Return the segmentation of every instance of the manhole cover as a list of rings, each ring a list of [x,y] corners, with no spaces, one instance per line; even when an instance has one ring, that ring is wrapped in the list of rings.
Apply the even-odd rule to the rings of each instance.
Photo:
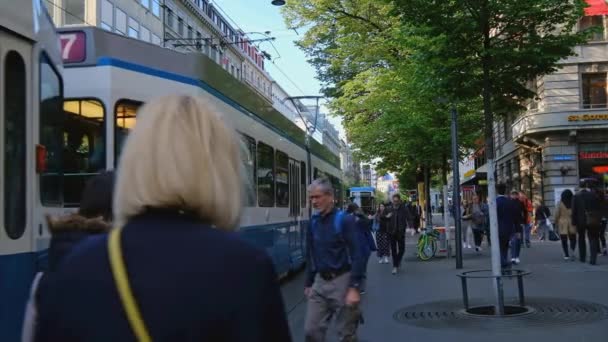
[[[484,332],[498,332],[502,331],[511,332],[513,328],[540,328],[548,326],[564,326],[597,322],[608,319],[608,306],[582,301],[557,298],[529,298],[526,303],[530,310],[527,314],[510,316],[499,318],[492,316],[484,316],[474,315],[464,312],[461,300],[452,300],[432,302],[415,305],[401,309],[394,314],[394,319],[398,322],[423,328],[442,329],[454,329]],[[516,300],[507,300],[507,304],[516,302]]]

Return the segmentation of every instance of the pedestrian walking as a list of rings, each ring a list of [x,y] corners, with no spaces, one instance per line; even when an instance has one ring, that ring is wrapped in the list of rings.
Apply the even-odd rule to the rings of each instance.
[[[586,259],[587,248],[585,239],[588,238],[589,242],[590,252],[589,264],[596,265],[597,256],[599,249],[599,234],[601,222],[601,213],[600,200],[596,193],[592,189],[595,185],[594,180],[584,178],[581,182],[581,189],[574,197],[572,203],[572,224],[577,226],[579,250],[579,260],[584,263]]]
[[[472,221],[472,217],[471,206],[467,200],[463,200],[461,207],[461,226],[463,229],[462,236],[462,240],[463,248],[468,248],[468,249],[472,248],[471,241]]]
[[[313,215],[307,234],[307,273],[304,293],[308,300],[305,324],[305,338],[307,342],[320,342],[325,341],[327,329],[332,318],[336,318],[337,332],[340,341],[356,341],[356,331],[361,318],[360,299],[360,289],[365,267],[365,257],[362,253],[363,248],[354,216],[343,213],[334,208],[334,191],[330,182],[325,179],[316,179],[309,187],[309,192],[312,205],[317,212]]]
[[[26,312],[22,332],[22,342],[34,341],[37,321],[38,303],[45,294],[45,288],[50,284],[64,258],[69,254],[78,243],[89,237],[108,232],[111,228],[112,210],[112,199],[114,184],[114,175],[112,171],[101,173],[88,180],[82,194],[78,213],[55,218],[47,216],[47,225],[51,235],[51,239],[48,252],[49,256],[48,270],[37,274],[31,286],[30,295],[26,308]]]
[[[606,194],[602,191],[598,190],[598,197],[600,200],[600,205],[601,221],[599,234],[599,238],[601,245],[601,252],[603,256],[608,256],[608,251],[606,241],[606,231],[608,220],[608,199]]]
[[[364,267],[363,274],[359,289],[361,294],[365,294],[366,290],[367,276],[367,265],[372,252],[377,250],[375,242],[372,233],[372,221],[366,216],[358,205],[354,203],[350,203],[347,208],[347,214],[354,216],[357,229],[357,237],[359,240],[359,245],[361,248],[361,253],[364,259]]]
[[[560,201],[555,212],[555,225],[557,226],[560,237],[565,260],[574,260],[574,254],[576,247],[577,239],[576,228],[572,223],[572,204],[573,194],[571,190],[567,189],[562,192]],[[568,248],[568,241],[570,245]]]
[[[405,236],[407,227],[413,227],[412,220],[410,211],[404,203],[402,202],[399,193],[392,196],[392,204],[390,212],[387,216],[390,220],[389,225],[389,232],[391,249],[391,253],[393,260],[393,266],[392,273],[393,275],[397,274],[401,265],[402,259],[405,252]]]
[[[518,215],[514,218],[515,222],[515,232],[512,237],[510,243],[511,261],[514,265],[518,265],[521,261],[520,260],[520,256],[522,244],[522,240],[524,232],[524,224],[527,220],[527,211],[525,206],[519,198],[519,191],[511,191],[511,198],[517,206],[518,210]]]
[[[523,203],[526,210],[526,220],[524,223],[523,232],[523,236],[524,244],[527,248],[531,248],[531,235],[532,227],[534,220],[533,221],[534,215],[534,207],[531,200],[527,198],[526,194],[522,190],[519,193],[519,200]]]
[[[549,208],[540,202],[537,202],[536,205],[535,217],[535,221],[537,229],[537,234],[539,234],[539,241],[549,240],[549,233],[551,225],[550,218],[551,214]]]
[[[291,341],[277,276],[271,259],[265,250],[254,247],[234,233],[241,219],[243,197],[247,190],[240,181],[243,169],[240,138],[221,118],[221,114],[211,100],[201,97],[170,95],[146,103],[137,113],[137,122],[126,141],[118,163],[114,200],[114,227],[109,234],[90,238],[80,244],[64,261],[41,304],[37,341],[256,341]]]
[[[377,255],[379,259],[379,263],[389,263],[390,251],[390,240],[388,231],[389,219],[387,216],[388,212],[386,208],[385,204],[381,203],[375,215],[374,219],[378,226],[378,230],[376,232],[376,239],[378,251],[377,250]]]
[[[513,200],[505,195],[506,193],[506,186],[503,184],[497,184],[496,189],[498,195],[496,200],[498,225],[499,243],[501,258],[501,265],[503,269],[511,269],[511,263],[508,259],[509,243],[516,230],[516,218],[519,214],[519,205]]]
[[[480,197],[476,194],[473,198],[473,202],[471,206],[471,219],[474,238],[475,248],[476,252],[481,252],[482,250],[481,245],[486,225],[486,223],[489,218],[489,210],[488,206],[480,201]]]

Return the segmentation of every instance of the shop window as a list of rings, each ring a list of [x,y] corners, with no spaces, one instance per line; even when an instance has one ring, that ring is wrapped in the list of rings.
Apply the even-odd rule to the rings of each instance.
[[[607,104],[606,73],[590,73],[588,74],[582,74],[583,107],[584,108],[606,108]]]
[[[4,74],[4,97],[5,101],[4,114],[4,227],[7,235],[12,239],[18,239],[23,235],[26,225],[26,178],[27,174],[26,163],[26,128],[27,106],[26,69],[24,61],[20,54],[11,50],[5,57]]]
[[[274,149],[264,143],[258,142],[257,149],[257,181],[258,205],[261,207],[274,207],[275,202],[274,195]]]
[[[40,68],[39,72],[40,76],[39,101],[40,121],[39,140],[41,145],[46,149],[46,168],[40,172],[40,197],[43,205],[59,205],[62,203],[63,185],[63,160],[62,156],[63,144],[63,137],[64,115],[62,108],[63,103],[62,80],[46,55],[42,54],[40,60]]]
[[[117,165],[123,145],[129,133],[136,123],[136,112],[142,104],[142,102],[130,100],[119,100],[115,107],[115,164]]]
[[[289,160],[288,155],[278,150],[276,153],[276,203],[277,207],[285,207],[289,206]]]
[[[593,28],[595,31],[590,38],[591,41],[597,41],[604,40],[604,29],[603,16],[585,16],[580,20],[579,25],[580,31],[584,31]]]
[[[608,188],[608,143],[597,143],[595,144],[579,144],[579,175],[581,180],[583,179],[594,180],[598,189],[602,189],[605,193]]]

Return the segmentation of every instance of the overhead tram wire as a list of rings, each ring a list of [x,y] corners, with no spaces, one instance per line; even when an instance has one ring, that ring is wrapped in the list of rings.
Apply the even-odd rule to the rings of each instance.
[[[97,26],[95,25],[90,23],[83,18],[72,13],[63,7],[56,4],[51,0],[45,0],[46,2],[50,4],[54,7],[71,16],[76,19],[77,19],[90,26]]]

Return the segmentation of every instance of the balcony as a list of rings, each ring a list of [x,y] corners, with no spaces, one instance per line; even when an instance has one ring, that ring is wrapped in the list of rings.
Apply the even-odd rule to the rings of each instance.
[[[601,109],[588,109],[554,112],[529,113],[517,119],[512,126],[514,140],[518,140],[525,135],[551,131],[589,129],[605,129],[608,122],[608,109],[605,108]]]

